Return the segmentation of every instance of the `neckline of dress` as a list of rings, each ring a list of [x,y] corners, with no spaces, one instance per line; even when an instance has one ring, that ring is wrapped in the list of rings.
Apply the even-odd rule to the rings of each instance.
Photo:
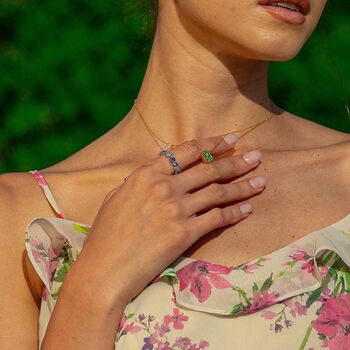
[[[220,264],[216,262],[203,259],[188,257],[183,255],[179,255],[169,266],[173,266],[176,271],[180,268],[179,264],[182,266],[195,261],[200,262],[206,263],[210,265],[215,265],[219,267],[226,268],[230,268],[234,270],[243,266],[251,264],[258,260],[262,256],[266,257],[268,256],[270,257],[277,254],[291,245],[301,242],[308,239],[313,235],[318,234],[323,231],[331,228],[340,224],[348,219],[350,220],[350,212],[339,220],[321,228],[310,232],[286,245],[273,251],[263,255],[258,256],[253,259],[249,261],[236,266]],[[30,221],[27,226],[26,231],[28,231],[28,229],[33,222],[39,219],[53,220],[57,222],[67,221],[73,223],[77,224],[89,230],[91,227],[91,225],[85,224],[80,222],[65,218],[55,217],[36,217]]]
[[[188,257],[181,255],[170,265],[177,265],[177,261],[187,261],[189,262],[198,261],[212,265],[217,265],[215,266],[226,268],[230,268],[234,270],[243,266],[248,265],[253,263],[263,256],[271,256],[285,249],[291,245],[309,239],[313,235],[320,233],[320,232],[336,226],[344,221],[350,218],[350,212],[344,216],[339,220],[330,224],[331,225],[324,226],[320,228],[310,232],[286,245],[271,252],[258,256],[251,260],[236,266],[230,265],[225,265],[204,259]]]
[[[253,274],[249,274],[241,267],[255,262],[259,257],[247,263],[232,267],[201,259],[188,257],[181,255],[170,263],[151,283],[155,283],[161,278],[169,276],[176,298],[181,305],[190,307],[197,310],[201,310],[221,314],[231,314],[232,310],[228,308],[229,304],[239,302],[236,295],[232,295],[225,286],[218,287],[216,297],[207,300],[205,305],[185,289],[180,290],[180,284],[185,275],[195,282],[198,274],[205,278],[198,269],[208,270],[214,274],[222,274],[227,283],[236,283],[238,276],[244,276],[243,280],[244,288],[240,285],[244,290],[250,289],[253,282],[264,285],[267,280],[271,279],[277,266],[279,267],[278,261],[283,260],[300,247],[312,258],[315,265],[320,252],[327,250],[335,251],[350,267],[350,258],[347,252],[350,247],[350,243],[343,241],[342,230],[350,240],[350,213],[337,221],[313,231],[294,241],[289,244],[263,256],[267,262],[264,269],[257,269]],[[44,229],[48,229],[47,233],[50,237],[47,243],[53,242],[61,244],[65,241],[71,244],[73,262],[77,257],[79,252],[82,248],[91,226],[68,219],[55,217],[36,217],[26,226],[26,244],[30,245],[31,229],[41,230],[36,225]],[[298,284],[287,292],[279,294],[280,301],[297,293],[312,290],[320,284],[320,273],[316,267],[316,277],[312,274],[313,279],[308,271],[299,266],[296,270],[303,275]],[[50,283],[43,271],[38,271],[47,287],[51,289]],[[34,255],[29,255],[35,267],[36,261]],[[277,293],[281,286],[275,285]],[[54,238],[58,238],[60,242],[56,242]],[[52,229],[47,224],[53,225]],[[303,280],[306,284],[302,287]]]

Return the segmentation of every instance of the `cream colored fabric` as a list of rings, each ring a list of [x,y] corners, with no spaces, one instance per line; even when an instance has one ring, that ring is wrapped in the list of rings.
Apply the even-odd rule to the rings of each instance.
[[[283,248],[239,266],[225,266],[212,262],[180,256],[125,307],[123,316],[116,328],[115,346],[119,350],[197,350],[201,349],[236,350],[260,349],[265,350],[350,350],[350,213],[337,222],[307,235]],[[42,174],[36,170],[31,172],[43,191],[57,217],[35,218],[28,224],[25,234],[25,248],[36,271],[44,283],[39,322],[39,334],[40,348],[49,321],[67,272],[79,255],[90,229],[88,225],[65,219],[58,206]]]
[[[126,306],[122,320],[116,328],[117,333],[116,342],[117,350],[132,349],[276,349],[328,349],[337,350],[350,348],[350,214],[336,223],[311,233],[283,248],[241,266],[233,267],[181,256],[148,285],[139,295]],[[35,219],[27,225],[25,245],[31,261],[38,274],[45,284],[40,316],[40,344],[44,334],[66,273],[79,255],[89,231],[90,226],[65,219],[50,217]]]

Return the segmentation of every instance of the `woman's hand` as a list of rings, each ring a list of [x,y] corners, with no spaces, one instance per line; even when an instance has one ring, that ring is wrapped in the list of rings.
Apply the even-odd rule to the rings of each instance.
[[[203,139],[200,144],[197,140],[187,141],[171,149],[183,172],[175,175],[169,160],[165,157],[154,158],[138,168],[128,177],[127,181],[117,188],[102,205],[91,228],[80,255],[67,276],[71,275],[74,270],[79,271],[75,275],[82,283],[84,279],[104,289],[104,294],[109,301],[116,304],[122,301],[126,304],[143,290],[145,286],[202,236],[219,227],[236,223],[247,216],[252,209],[249,204],[238,203],[246,198],[262,191],[265,183],[265,177],[255,177],[256,189],[251,177],[240,182],[226,181],[245,174],[258,165],[261,153],[257,150],[244,155],[225,156],[219,159],[219,155],[233,148],[234,143],[228,144],[222,136]],[[213,161],[207,164],[199,162],[202,149],[212,150],[218,143]]]

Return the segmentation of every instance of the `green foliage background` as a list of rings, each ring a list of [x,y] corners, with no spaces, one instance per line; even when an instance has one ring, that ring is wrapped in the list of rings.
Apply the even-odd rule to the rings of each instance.
[[[151,42],[150,35],[145,34],[146,18],[146,5],[133,6],[137,1],[128,1],[130,9],[126,13],[123,1],[113,0],[100,1],[94,0],[35,0],[1,0],[0,5],[0,172],[25,171],[47,167],[65,158],[100,136],[120,121],[130,109],[140,86],[146,66]],[[291,112],[334,129],[350,133],[350,121],[344,107],[346,99],[350,92],[350,39],[350,2],[346,0],[328,0],[328,5],[317,29],[300,54],[291,61],[271,64],[270,79],[270,92],[276,103]]]

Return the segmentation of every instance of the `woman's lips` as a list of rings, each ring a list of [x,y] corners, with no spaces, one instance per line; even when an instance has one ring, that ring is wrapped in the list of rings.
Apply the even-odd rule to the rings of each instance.
[[[305,21],[305,16],[300,12],[295,11],[285,8],[276,6],[259,4],[261,6],[270,14],[275,17],[288,23],[296,25],[300,25],[304,23]]]

